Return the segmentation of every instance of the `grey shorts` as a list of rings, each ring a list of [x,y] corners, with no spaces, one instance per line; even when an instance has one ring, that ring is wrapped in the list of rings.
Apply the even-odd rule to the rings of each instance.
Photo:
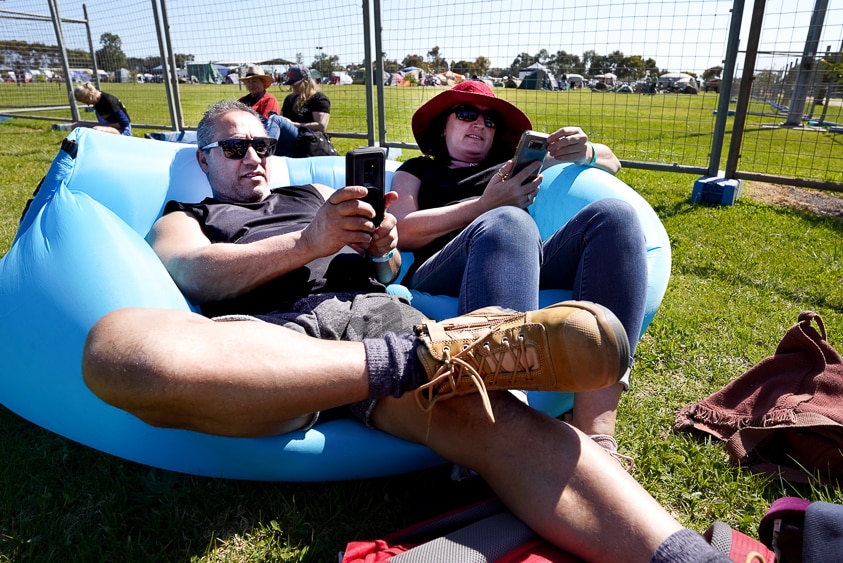
[[[215,318],[216,321],[257,320],[272,323],[309,336],[328,340],[359,341],[368,338],[379,338],[388,332],[399,334],[413,333],[413,327],[427,319],[422,313],[411,307],[406,300],[384,293],[327,293],[309,296],[296,302],[287,310],[261,315],[229,315]],[[302,426],[291,430],[306,430],[314,426],[316,422],[344,416],[354,418],[371,428],[370,417],[377,400],[368,399],[337,408],[315,413],[310,417],[302,417]]]

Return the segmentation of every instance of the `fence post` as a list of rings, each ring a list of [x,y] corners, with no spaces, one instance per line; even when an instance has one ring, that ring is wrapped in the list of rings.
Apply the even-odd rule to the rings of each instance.
[[[378,104],[378,140],[380,146],[385,146],[387,133],[386,128],[386,115],[384,97],[384,72],[382,40],[381,4],[380,0],[374,0],[375,39],[376,57],[376,62],[375,77],[377,82]]]
[[[102,89],[101,87],[96,56],[93,44],[90,27],[90,21],[87,10],[86,4],[82,5],[85,23],[86,33],[87,36],[94,74],[95,83],[98,90]]]
[[[169,67],[169,62],[167,56],[158,6],[155,0],[151,0],[153,15],[159,47],[159,51],[161,59],[161,65],[162,77],[165,88],[165,91],[168,103],[168,111],[170,115],[171,122],[171,126],[174,130],[178,130],[177,125],[175,106],[175,101],[171,82],[172,78]]]
[[[363,0],[364,51],[364,81],[366,89],[367,138],[367,143],[370,147],[374,145],[374,116],[373,65],[373,61],[371,43],[372,39],[371,30],[371,16],[369,0]],[[379,54],[375,60],[380,61]]]
[[[814,11],[813,11],[800,67],[797,73],[796,81],[787,119],[785,123],[786,126],[798,126],[802,124],[803,114],[812,75],[812,68],[816,63],[816,55],[820,36],[827,8],[828,0],[815,0]]]
[[[73,87],[69,64],[61,25],[61,21],[57,5],[55,0],[47,0],[50,8],[62,63],[65,74],[65,79],[72,117],[73,121],[80,121],[80,115],[73,92]]]
[[[173,108],[175,112],[174,122],[176,130],[180,131],[184,129],[184,120],[181,107],[179,86],[177,68],[169,30],[170,29],[168,17],[167,13],[166,0],[159,0],[161,5],[161,18],[165,44],[169,55],[173,94]]]
[[[726,53],[722,75],[718,104],[717,115],[714,128],[708,173],[709,177],[716,177],[718,173],[725,135],[731,91],[739,46],[741,26],[745,4],[744,0],[735,0],[733,5]]]
[[[742,75],[729,149],[725,173],[726,179],[734,179],[740,154],[748,107],[750,101],[755,69],[755,66],[766,4],[766,0],[755,0]]]

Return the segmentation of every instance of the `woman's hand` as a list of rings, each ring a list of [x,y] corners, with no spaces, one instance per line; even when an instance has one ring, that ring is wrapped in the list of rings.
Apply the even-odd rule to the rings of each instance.
[[[589,142],[588,137],[580,127],[562,127],[548,137],[548,158],[545,162],[545,168],[560,163],[573,163],[581,165],[588,165],[597,167],[612,174],[616,174],[621,168],[621,163],[613,152],[607,145]]]
[[[538,161],[527,166],[514,176],[510,177],[513,166],[513,161],[509,160],[502,166],[498,172],[489,182],[480,198],[480,202],[484,209],[489,210],[508,205],[524,209],[530,205],[536,197],[542,178],[540,174],[531,181],[526,180],[531,174],[537,172],[541,165]]]
[[[583,165],[588,164],[591,160],[593,156],[592,148],[588,142],[588,137],[582,129],[578,127],[562,127],[550,135],[548,139],[548,156],[559,162],[570,162]]]

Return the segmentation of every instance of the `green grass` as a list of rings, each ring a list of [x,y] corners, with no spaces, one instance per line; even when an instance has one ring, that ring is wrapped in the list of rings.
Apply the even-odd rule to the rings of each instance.
[[[772,352],[801,310],[815,310],[823,316],[831,344],[843,352],[843,224],[839,221],[754,202],[744,197],[730,207],[695,206],[688,203],[695,176],[626,169],[619,175],[649,201],[665,224],[673,245],[672,278],[660,310],[639,346],[632,387],[620,404],[618,434],[622,451],[636,458],[638,480],[685,525],[701,531],[717,518],[755,536],[758,522],[774,498],[791,493],[817,500],[843,502],[842,490],[819,485],[797,486],[747,473],[729,464],[724,446],[702,437],[672,431],[675,411],[712,393]],[[446,467],[389,478],[333,483],[258,483],[193,477],[150,468],[97,452],[41,429],[0,406],[0,561],[332,561],[349,540],[376,537],[487,494],[481,482],[450,483]],[[54,157],[63,134],[51,131],[49,122],[15,119],[0,124],[0,254],[9,249],[22,207]],[[643,151],[656,131],[641,126],[641,137],[622,142]],[[357,119],[360,112],[335,101],[336,118]],[[360,144],[360,140],[336,139],[341,151]],[[422,90],[403,89],[408,105]],[[571,113],[588,111],[571,99]],[[530,94],[517,93],[521,104],[531,102]],[[191,104],[198,113],[207,102],[203,99]],[[702,104],[705,97],[700,96],[683,104]]]

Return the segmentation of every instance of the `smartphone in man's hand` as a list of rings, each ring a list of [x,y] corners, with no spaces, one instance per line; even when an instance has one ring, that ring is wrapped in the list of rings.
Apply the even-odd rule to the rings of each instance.
[[[521,171],[530,163],[537,161],[541,164],[543,163],[547,153],[548,139],[549,135],[545,133],[529,130],[523,133],[516,150],[513,167],[510,177],[515,175]],[[532,181],[537,177],[541,169],[541,165],[523,182],[526,183]]]
[[[373,221],[376,226],[380,225],[385,213],[384,195],[386,182],[385,171],[386,150],[381,147],[360,147],[350,150],[346,155],[346,185],[358,185],[366,187],[369,192],[361,199],[367,202],[375,209],[376,215]]]

